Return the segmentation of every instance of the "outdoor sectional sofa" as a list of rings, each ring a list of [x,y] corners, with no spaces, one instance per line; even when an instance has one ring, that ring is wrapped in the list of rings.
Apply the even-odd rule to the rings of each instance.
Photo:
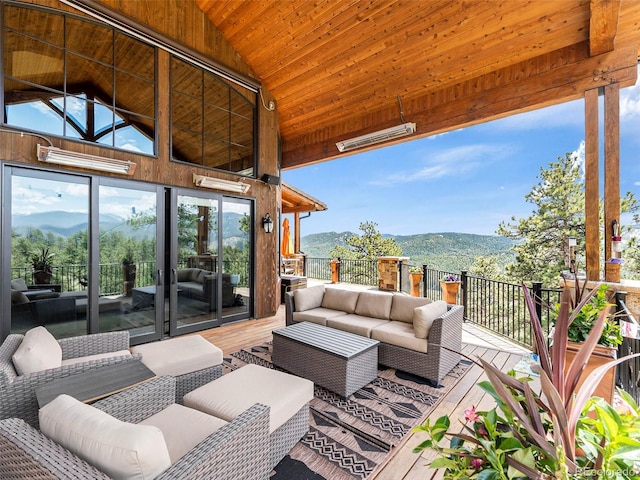
[[[207,303],[210,311],[215,311],[217,307],[217,274],[211,271],[198,268],[177,269],[177,286],[179,294],[197,300]],[[226,307],[234,305],[235,297],[234,292],[234,288],[231,282],[231,275],[223,272],[222,277],[222,306]]]
[[[286,325],[306,321],[364,336],[380,341],[378,352],[378,363],[423,377],[437,383],[459,362],[462,342],[463,306],[449,305],[442,301],[433,302],[427,298],[375,291],[362,291],[319,285],[285,293]]]

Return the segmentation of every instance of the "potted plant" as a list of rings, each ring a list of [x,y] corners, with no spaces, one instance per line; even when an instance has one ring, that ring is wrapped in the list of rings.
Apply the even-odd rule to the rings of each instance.
[[[32,256],[32,266],[34,279],[36,284],[50,284],[52,276],[52,263],[51,259],[56,255],[50,252],[48,247],[42,249],[41,252]]]
[[[610,361],[584,378],[584,367],[604,329],[607,313],[604,309],[596,319],[588,336],[565,374],[567,331],[573,315],[578,314],[570,310],[571,292],[564,288],[557,317],[553,351],[549,352],[534,302],[527,288],[523,285],[526,303],[530,314],[539,359],[540,393],[534,392],[530,384],[531,377],[516,378],[513,371],[506,373],[481,359],[480,363],[488,379],[479,384],[496,402],[495,408],[479,411],[473,406],[465,411],[465,423],[452,432],[449,416],[442,416],[432,424],[429,420],[413,430],[426,433],[427,439],[413,450],[418,453],[425,449],[434,449],[438,455],[429,467],[445,469],[444,479],[525,479],[541,480],[583,478],[606,478],[635,479],[639,474],[637,460],[640,456],[640,408],[626,392],[620,391],[622,403],[616,408],[600,398],[592,398],[596,385],[607,370],[624,361],[640,355],[636,354]],[[440,443],[446,437],[451,438],[448,447]],[[581,377],[583,381],[581,388],[576,387]]]
[[[420,288],[422,280],[423,272],[422,268],[417,266],[411,266],[408,271],[410,278],[410,292],[411,296],[419,297],[421,294]]]
[[[330,260],[331,276],[331,283],[339,283],[340,275],[340,261],[338,258],[334,258]]]
[[[133,258],[133,254],[131,250],[128,250],[122,260],[123,285],[124,289],[124,296],[132,296],[132,290],[135,284],[137,268]]]
[[[440,285],[443,295],[443,300],[448,304],[457,304],[457,296],[460,285],[461,284],[459,276],[455,274],[449,274],[440,280]]]

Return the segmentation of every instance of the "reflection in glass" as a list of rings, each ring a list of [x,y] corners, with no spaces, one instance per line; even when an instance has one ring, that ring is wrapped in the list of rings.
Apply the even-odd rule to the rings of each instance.
[[[223,202],[223,229],[222,281],[223,287],[228,281],[230,294],[225,301],[223,293],[223,321],[237,318],[238,315],[249,313],[249,307],[251,303],[251,245],[251,206],[249,201],[226,199]]]

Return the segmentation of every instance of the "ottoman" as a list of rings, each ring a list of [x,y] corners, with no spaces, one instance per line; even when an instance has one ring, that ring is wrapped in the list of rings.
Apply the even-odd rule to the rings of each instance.
[[[309,428],[309,402],[314,398],[314,382],[290,374],[255,365],[248,364],[184,395],[184,405],[228,421],[232,420],[254,404],[258,403],[270,407],[270,467],[275,467],[279,462],[307,432]]]
[[[220,377],[222,373],[222,367],[223,353],[220,349],[199,335],[194,335],[169,339],[136,346],[130,348],[132,353],[138,353],[142,355],[142,362],[158,376],[167,375],[175,377],[177,386],[176,397],[176,402],[181,403],[185,394]]]

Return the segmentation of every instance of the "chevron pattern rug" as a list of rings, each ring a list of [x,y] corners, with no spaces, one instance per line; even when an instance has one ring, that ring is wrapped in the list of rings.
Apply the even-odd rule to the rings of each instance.
[[[365,480],[414,427],[422,422],[440,400],[464,374],[470,365],[464,359],[443,380],[441,388],[436,388],[427,380],[402,372],[380,366],[375,380],[345,399],[319,386],[315,386],[315,398],[311,401],[310,428],[308,433],[275,468],[270,480]],[[271,344],[267,343],[235,352],[224,359],[224,373],[232,371],[248,363],[258,364],[268,368],[276,368],[271,362]]]

